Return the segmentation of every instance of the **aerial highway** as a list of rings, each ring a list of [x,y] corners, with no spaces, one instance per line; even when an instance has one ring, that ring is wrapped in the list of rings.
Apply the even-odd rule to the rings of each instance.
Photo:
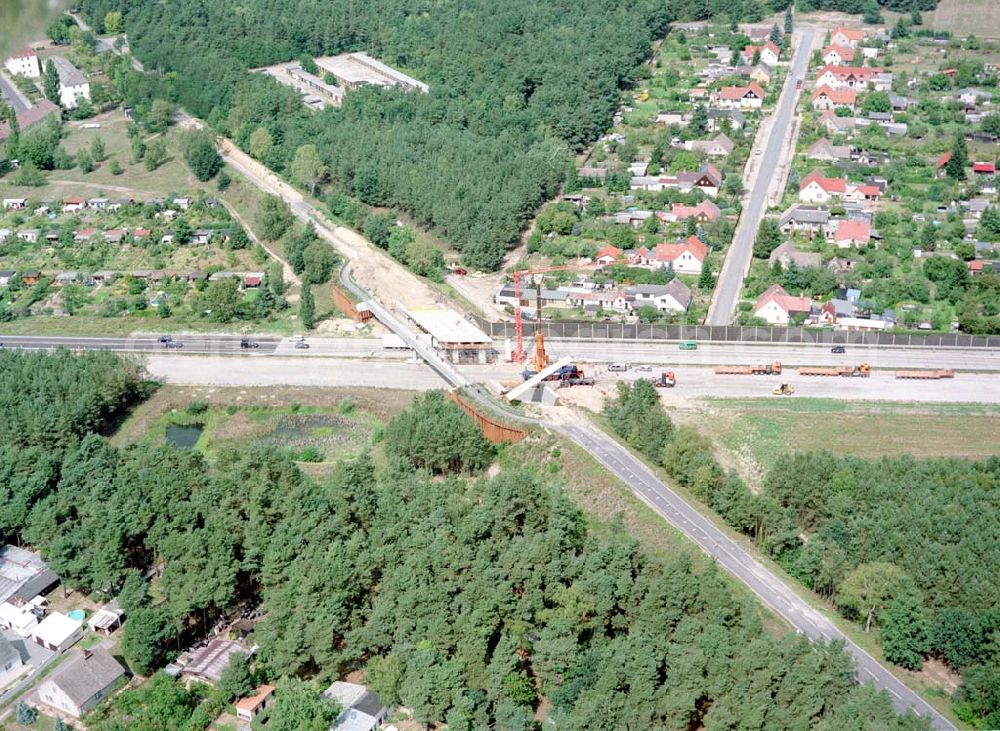
[[[758,171],[752,185],[749,197],[743,210],[717,281],[715,294],[712,300],[706,321],[707,325],[727,325],[731,322],[742,286],[752,255],[753,242],[761,219],[766,209],[766,202],[774,171],[777,169],[787,132],[790,127],[796,98],[796,80],[804,77],[812,49],[815,31],[811,29],[795,30],[798,41],[784,85],[761,156],[757,161]]]
[[[632,488],[633,492],[663,518],[693,541],[719,564],[755,593],[764,604],[781,616],[799,632],[818,642],[841,641],[855,660],[857,678],[862,682],[871,682],[888,693],[899,711],[910,709],[931,719],[934,728],[947,729],[953,728],[951,723],[865,651],[840,632],[832,622],[801,599],[789,586],[654,475],[643,462],[605,434],[589,424],[573,423],[554,427],[582,446],[599,462]]]
[[[274,353],[281,339],[272,337],[251,338],[259,347],[247,349],[241,348],[242,336],[192,334],[171,336],[172,341],[181,347],[169,348],[155,335],[122,338],[102,337],[25,336],[0,334],[0,341],[4,348],[15,348],[25,350],[53,350],[59,348],[74,350],[112,350],[122,352],[155,352],[162,351],[180,354],[228,354],[259,355]]]

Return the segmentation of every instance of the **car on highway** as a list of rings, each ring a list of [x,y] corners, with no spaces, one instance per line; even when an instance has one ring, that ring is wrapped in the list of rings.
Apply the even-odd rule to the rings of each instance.
[[[249,339],[245,338],[240,340],[240,345],[241,349],[255,349],[259,348],[259,342]]]
[[[633,369],[637,372],[652,372],[652,367],[648,365],[638,365]]]
[[[159,336],[158,341],[158,342],[163,343],[167,343],[172,341],[172,336],[168,334],[166,334]]]
[[[163,343],[164,348],[169,349],[179,349],[183,348],[183,343],[178,341],[173,341],[172,339],[164,342]]]
[[[300,342],[304,340],[304,336],[301,334],[293,334],[290,339],[294,342]]]
[[[688,340],[689,341],[683,341],[678,345],[679,349],[684,350],[696,350],[698,346],[696,342]]]
[[[830,352],[834,354],[844,354],[846,351],[845,347],[841,345],[837,345],[832,347]]]
[[[303,340],[299,340],[295,342],[294,349],[309,349],[310,345]]]

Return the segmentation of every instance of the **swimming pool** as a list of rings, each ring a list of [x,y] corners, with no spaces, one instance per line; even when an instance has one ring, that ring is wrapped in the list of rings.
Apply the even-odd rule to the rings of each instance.
[[[85,611],[81,609],[77,609],[69,612],[67,614],[68,617],[73,620],[82,622],[85,618]]]

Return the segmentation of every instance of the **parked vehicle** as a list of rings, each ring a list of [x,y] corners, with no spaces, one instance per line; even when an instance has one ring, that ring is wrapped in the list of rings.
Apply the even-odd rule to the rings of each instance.
[[[626,363],[612,363],[608,365],[607,370],[610,372],[627,372],[629,369],[629,365]]]
[[[815,367],[801,367],[798,371],[799,375],[808,376],[860,377],[869,377],[870,373],[870,365],[867,363],[862,363],[857,366]]]
[[[760,364],[740,366],[719,366],[715,368],[715,374],[720,375],[777,375],[782,373],[782,366],[780,361],[775,361],[769,364]]]
[[[831,348],[830,352],[834,354],[844,354],[846,351],[845,347],[841,345],[838,345]]]
[[[929,380],[948,379],[956,377],[954,371],[949,369],[941,369],[937,370],[898,371],[894,375],[898,379],[912,379]]]
[[[309,349],[310,345],[303,340],[295,341],[294,349]]]
[[[678,345],[679,349],[684,350],[696,350],[698,346],[697,345],[696,341],[687,340],[689,341],[683,341]]]
[[[652,381],[655,388],[673,388],[676,384],[676,378],[673,371],[663,371],[660,376]]]
[[[168,340],[163,343],[164,348],[169,349],[179,349],[183,348],[183,343],[179,341]]]
[[[779,386],[773,389],[772,392],[773,395],[779,395],[790,396],[794,394],[795,390],[794,386],[790,384],[784,383]]]
[[[243,349],[255,349],[259,348],[259,343],[253,340],[244,338],[245,339],[241,339],[240,346]]]
[[[467,274],[467,270],[461,267],[457,267],[453,269],[452,268],[452,273],[459,276],[464,276]]]
[[[164,334],[164,335],[159,336],[158,340],[160,343],[164,343],[171,342],[172,340],[172,336],[168,334]]]
[[[648,365],[638,365],[633,369],[637,372],[652,372],[652,367]]]

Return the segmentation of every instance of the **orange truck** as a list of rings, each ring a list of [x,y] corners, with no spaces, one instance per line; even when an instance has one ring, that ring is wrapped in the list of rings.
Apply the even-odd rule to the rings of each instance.
[[[870,366],[866,363],[862,363],[857,366],[813,367],[802,367],[798,369],[798,374],[804,376],[849,377],[868,377],[870,374]]]
[[[763,364],[740,366],[719,366],[715,368],[715,374],[720,375],[777,375],[782,373],[782,365],[778,360],[770,364]]]
[[[955,377],[954,371],[949,369],[940,369],[936,370],[925,370],[903,371],[898,371],[894,374],[897,379],[909,379],[932,380],[951,378]]]

